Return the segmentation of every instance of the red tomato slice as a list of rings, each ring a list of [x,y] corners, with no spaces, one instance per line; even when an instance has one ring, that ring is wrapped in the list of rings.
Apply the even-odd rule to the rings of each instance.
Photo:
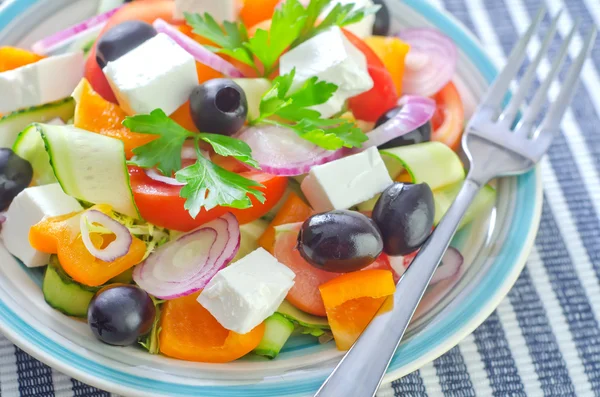
[[[303,259],[296,247],[298,234],[302,223],[298,223],[296,227],[288,232],[279,233],[276,238],[274,252],[274,254],[278,261],[290,268],[296,275],[294,281],[294,285],[288,293],[286,299],[297,308],[313,315],[325,317],[326,313],[325,307],[319,290],[319,286],[341,275],[341,273],[337,273],[327,272],[316,268]],[[381,269],[394,271],[386,254],[382,254],[374,263],[364,269]]]
[[[459,93],[454,84],[450,82],[436,94],[432,97],[436,102],[437,108],[431,121],[433,130],[432,137],[433,141],[439,141],[445,144],[455,150],[459,149],[464,126],[464,107]]]
[[[120,9],[110,18],[100,34],[100,37],[105,32],[114,26],[122,22],[133,20],[139,20],[152,24],[156,19],[161,18],[168,22],[172,22],[174,9],[174,2],[170,0],[155,0],[151,1],[140,1],[127,4]],[[116,98],[108,82],[96,60],[96,46],[94,45],[91,50],[85,66],[85,76],[96,92],[110,102],[117,103]]]
[[[349,108],[357,119],[366,121],[375,122],[382,114],[396,106],[399,98],[395,84],[392,76],[376,53],[363,41],[349,31],[344,30],[344,33],[350,42],[365,55],[369,73],[374,82],[374,86],[371,90],[349,99]]]
[[[194,220],[184,207],[185,200],[179,196],[181,187],[166,184],[152,179],[141,169],[137,167],[129,167],[130,178],[134,199],[143,218],[147,221],[157,226],[180,231],[190,231],[205,223],[222,215],[227,212],[232,212],[238,219],[239,223],[248,223],[261,217],[271,210],[276,203],[283,197],[287,184],[287,178],[252,171],[240,173],[240,175],[263,184],[266,200],[263,205],[251,196],[253,207],[243,210],[226,207],[216,207],[208,211],[202,210]]]

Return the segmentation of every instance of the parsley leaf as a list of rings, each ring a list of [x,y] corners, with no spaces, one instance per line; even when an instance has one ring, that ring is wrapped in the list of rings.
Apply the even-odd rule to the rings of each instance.
[[[328,14],[325,18],[313,31],[311,35],[313,37],[317,34],[333,26],[337,26],[342,27],[359,22],[367,15],[375,14],[382,6],[377,5],[364,8],[356,8],[354,3],[347,4],[343,5],[338,2],[333,9]]]
[[[157,139],[133,150],[134,156],[130,163],[143,168],[150,168],[157,167],[165,176],[170,176],[175,172],[176,179],[187,184],[182,188],[180,196],[187,199],[184,207],[189,210],[190,214],[195,218],[203,206],[210,209],[216,206],[226,206],[238,208],[245,208],[253,206],[247,194],[255,196],[259,201],[264,202],[264,194],[255,188],[263,186],[254,181],[228,171],[214,164],[203,156],[199,147],[199,141],[203,141],[211,145],[216,153],[223,156],[230,156],[251,166],[258,168],[258,163],[251,157],[251,148],[244,142],[228,136],[206,133],[195,133],[187,130],[168,117],[162,110],[156,109],[149,114],[127,117],[122,124],[134,132],[157,135]],[[181,169],[181,154],[184,143],[188,140],[193,140],[198,154],[198,160],[194,165]]]
[[[134,132],[157,135],[158,139],[152,141],[140,147],[133,149],[134,156],[130,162],[142,168],[152,168],[156,166],[164,175],[170,176],[174,172],[181,169],[181,152],[184,142],[193,135],[171,119],[161,109],[157,109],[146,115],[139,115],[127,118],[123,121],[123,125]]]
[[[256,120],[252,120],[251,124],[265,123],[293,129],[300,137],[328,150],[336,150],[342,147],[360,147],[368,138],[354,123],[341,118],[323,119],[318,111],[309,108],[327,102],[339,88],[335,84],[319,81],[317,77],[310,78],[299,88],[292,93],[292,84],[295,74],[295,69],[288,74],[279,76],[274,80],[272,88],[264,94],[259,107],[261,115]],[[287,124],[271,119],[272,115],[291,123]]]
[[[264,193],[256,189],[261,186],[261,184],[224,169],[211,162],[200,154],[196,163],[177,172],[175,177],[178,181],[186,184],[181,191],[181,197],[186,198],[185,209],[189,211],[191,216],[195,218],[203,207],[208,210],[220,205],[242,209],[251,207],[252,204],[248,194],[252,195],[263,204],[265,200]]]

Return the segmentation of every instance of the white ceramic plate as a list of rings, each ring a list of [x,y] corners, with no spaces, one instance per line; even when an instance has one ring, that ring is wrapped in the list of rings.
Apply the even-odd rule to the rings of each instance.
[[[124,395],[147,396],[171,395],[184,396],[308,396],[315,392],[341,355],[332,343],[319,346],[313,338],[298,336],[293,338],[278,358],[272,361],[251,357],[228,364],[207,364],[186,362],[148,354],[140,349],[111,347],[97,341],[84,323],[71,319],[52,309],[45,303],[40,288],[43,272],[38,269],[26,269],[0,246],[0,330],[16,344],[33,356],[65,373],[97,387]],[[384,382],[389,382],[415,370],[449,350],[481,323],[496,307],[516,280],[525,263],[538,227],[542,200],[540,173],[533,172],[516,178],[499,180],[497,202],[490,216],[478,220],[458,234],[453,243],[465,255],[465,265],[457,276],[430,288],[413,324],[391,364]],[[494,66],[474,39],[458,22],[421,0],[388,1],[394,20],[393,29],[409,26],[435,26],[453,39],[460,49],[457,83],[467,107],[472,109],[495,74]],[[0,7],[0,45],[10,44],[28,47],[37,39],[91,16],[96,10],[97,0],[10,0]]]

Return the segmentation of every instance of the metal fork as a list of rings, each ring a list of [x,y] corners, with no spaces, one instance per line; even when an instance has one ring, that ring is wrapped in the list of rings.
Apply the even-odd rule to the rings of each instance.
[[[546,54],[556,31],[559,15],[554,18],[538,52],[520,80],[519,87],[507,105],[502,107],[511,82],[515,78],[526,57],[528,44],[537,33],[546,12],[543,8],[513,50],[504,68],[488,91],[465,129],[462,146],[470,161],[470,170],[457,198],[398,283],[396,292],[385,304],[355,344],[347,353],[314,397],[365,397],[374,396],[411,319],[461,220],[479,190],[493,178],[522,174],[531,169],[543,156],[560,130],[560,123],[572,99],[584,63],[592,48],[596,34],[595,26],[588,34],[579,53],[568,70],[565,80],[556,100],[551,104],[542,121],[536,126],[536,120],[540,117],[551,84],[562,67],[577,26],[573,28],[562,44],[549,73],[538,89],[522,117],[515,125],[524,100],[534,81],[539,64]]]

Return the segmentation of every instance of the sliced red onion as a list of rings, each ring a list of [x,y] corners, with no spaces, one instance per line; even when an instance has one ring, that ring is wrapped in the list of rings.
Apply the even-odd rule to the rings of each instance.
[[[133,276],[134,281],[148,293],[160,299],[173,299],[191,294],[204,288],[216,273],[223,268],[235,257],[240,245],[240,234],[239,223],[234,215],[228,213],[160,247],[143,262],[134,269]]]
[[[402,97],[397,104],[403,108],[393,117],[385,123],[374,129],[367,134],[368,139],[361,148],[354,149],[354,152],[362,151],[370,147],[379,146],[416,129],[427,123],[432,117],[436,109],[435,101],[430,98],[410,95]]]
[[[317,146],[301,138],[291,129],[277,126],[265,125],[260,125],[244,129],[237,137],[248,144],[252,150],[252,156],[259,164],[262,171],[273,175],[288,176],[295,176],[307,173],[314,166],[326,163],[341,158],[347,151],[343,149],[330,151]]]
[[[37,53],[44,55],[49,53],[53,50],[80,33],[94,28],[101,24],[105,24],[111,16],[115,14],[120,8],[120,7],[92,17],[80,23],[45,38],[37,42],[32,45],[32,50]]]
[[[165,21],[161,19],[157,19],[153,24],[154,28],[160,33],[164,33],[172,39],[191,55],[199,62],[207,66],[228,76],[236,78],[244,77],[243,73],[233,65],[181,32]]]
[[[6,214],[7,213],[3,212],[1,213],[0,214],[0,225],[1,225],[6,222],[7,218],[6,219]]]
[[[187,183],[182,183],[178,181],[174,178],[168,177],[163,175],[158,171],[154,168],[150,168],[152,169],[146,169],[145,172],[147,176],[156,181],[175,186],[185,186],[186,184]]]
[[[83,242],[88,251],[96,258],[106,262],[112,262],[119,258],[124,256],[128,253],[133,241],[131,234],[127,228],[123,225],[104,213],[96,210],[87,210],[80,218],[80,228]],[[103,249],[97,249],[91,241],[89,225],[94,223],[98,224],[112,232],[117,237],[108,246]]]
[[[452,40],[437,30],[424,28],[403,29],[397,36],[411,46],[410,50],[405,61],[406,65],[403,80],[403,91],[407,94],[426,96],[432,96],[450,82],[455,72],[458,55],[457,47]]]
[[[443,257],[440,265],[434,274],[429,284],[432,285],[447,279],[454,277],[459,271],[464,261],[462,254],[455,248],[449,247]]]

